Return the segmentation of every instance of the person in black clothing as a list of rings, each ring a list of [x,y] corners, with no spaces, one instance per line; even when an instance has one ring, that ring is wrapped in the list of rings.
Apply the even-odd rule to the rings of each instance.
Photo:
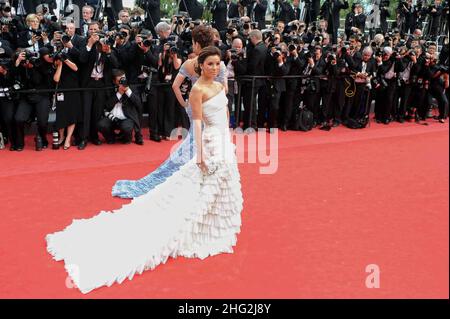
[[[286,90],[284,96],[284,103],[285,107],[280,127],[282,131],[287,131],[292,119],[293,115],[294,106],[296,107],[298,106],[297,102],[299,102],[298,95],[299,91],[298,86],[299,82],[300,82],[298,78],[291,78],[286,81]],[[297,46],[293,44],[289,44],[288,51],[289,51],[286,63],[289,65],[289,71],[288,75],[300,75],[305,67],[306,61],[300,58]]]
[[[306,79],[302,79],[305,88],[304,93],[304,103],[307,109],[313,113],[314,122],[314,126],[318,125],[323,119],[321,119],[320,107],[321,85],[318,76],[322,75],[325,69],[326,63],[323,57],[323,50],[321,46],[316,46],[311,53],[309,51],[305,57],[307,63],[303,73],[303,75],[311,76]]]
[[[212,19],[213,21],[212,26],[218,30],[220,32],[221,32],[227,29],[227,3],[223,0],[214,0],[212,3],[211,7]]]
[[[268,4],[267,0],[253,0],[247,7],[247,14],[251,19],[251,21],[259,23],[258,24],[258,29],[261,30],[265,29],[266,26],[265,21],[266,12],[268,5]]]
[[[247,48],[247,75],[260,76],[265,75],[265,62],[267,55],[267,48],[262,39],[262,34],[260,30],[252,30],[249,35],[250,42]],[[262,98],[265,85],[265,79],[256,79],[254,82],[255,86],[252,88],[252,81],[245,81],[243,84],[244,124],[244,130],[250,127],[256,128],[257,123],[256,122],[257,115],[256,106],[256,96],[258,93],[259,99],[258,106],[265,102]],[[250,103],[253,99],[253,104]]]
[[[345,24],[345,32],[347,39],[349,39],[351,35],[355,34],[356,35],[360,34],[364,34],[365,25],[366,19],[366,17],[363,12],[363,8],[362,8],[361,4],[355,4],[353,10],[353,12],[349,12],[346,17]]]
[[[226,0],[227,6],[227,19],[231,19],[238,18],[241,16],[239,16],[238,5],[231,0]]]
[[[145,28],[150,30],[155,38],[157,34],[155,30],[156,25],[160,22],[161,18],[160,13],[160,0],[138,0],[137,2],[137,6],[138,6],[145,10],[145,20],[144,22]]]
[[[443,10],[442,1],[440,0],[435,0],[433,5],[430,5],[427,9],[427,13],[430,17],[430,21],[429,23],[430,27],[429,30],[429,34],[432,40],[435,40],[439,32],[441,22],[441,18],[443,14]]]
[[[119,62],[115,52],[109,45],[104,42],[100,42],[99,27],[99,23],[93,23],[89,25],[89,36],[86,47],[81,50],[79,60],[83,66],[81,74],[81,86],[92,89],[96,88],[99,90],[90,90],[83,92],[83,124],[79,125],[78,148],[84,150],[88,137],[94,145],[102,145],[98,137],[98,131],[97,124],[101,117],[103,108],[107,97],[107,94],[104,88],[109,86],[112,81],[112,68],[119,68]]]
[[[36,151],[40,151],[48,146],[47,136],[47,129],[50,105],[49,93],[34,93],[21,95],[19,101],[15,115],[15,119],[17,131],[17,136],[15,150],[20,151],[24,149],[24,128],[25,124],[29,119],[31,115],[35,113],[37,117],[37,121],[38,131],[35,140]],[[25,51],[19,53],[15,64],[19,82],[23,84],[25,89],[49,90],[52,86],[47,66],[43,65],[41,60],[34,57],[29,58]]]
[[[322,123],[320,129],[325,130],[329,130],[332,125],[331,121],[340,118],[341,109],[335,106],[340,104],[334,99],[337,95],[336,84],[336,76],[338,72],[337,61],[338,57],[335,51],[330,51],[325,53],[327,54],[323,58],[325,65],[322,71],[324,78],[320,80],[321,87],[320,89],[323,102],[320,111],[322,113],[320,116]]]
[[[282,0],[278,0],[279,11],[278,20],[282,21],[286,24],[287,24],[293,20],[296,20],[294,10],[292,6],[288,1]]]
[[[428,60],[426,60],[425,65],[425,72],[428,73],[426,76],[429,80],[429,90],[428,88],[429,95],[435,98],[438,104],[439,114],[438,118],[439,122],[444,123],[448,116],[448,109],[449,107],[448,102],[448,98],[445,93],[445,83],[441,77],[445,72],[448,77],[448,64],[445,71],[443,68],[443,66],[438,64],[438,59],[437,55],[430,55]]]
[[[382,56],[378,55],[377,54],[376,59],[378,67],[377,75],[379,83],[375,88],[377,91],[376,95],[375,116],[378,123],[389,124],[392,120],[393,105],[396,105],[394,99],[396,93],[397,83],[397,73],[404,71],[404,64],[401,56],[390,47],[384,47]]]
[[[427,105],[424,101],[427,93],[425,88],[426,84],[425,67],[426,57],[422,50],[422,46],[418,45],[412,48],[415,56],[415,61],[412,66],[410,70],[410,93],[407,100],[405,100],[406,104],[406,109],[407,113],[406,120],[414,120],[419,123],[421,119],[426,119],[426,115],[428,110]]]
[[[266,118],[266,112],[268,113],[267,124],[268,131],[273,134],[274,128],[278,128],[278,118],[279,104],[281,95],[286,89],[285,79],[277,79],[275,78],[266,80],[266,89],[262,95],[265,103],[259,105],[258,114],[258,127],[263,129]],[[268,52],[265,62],[264,68],[266,75],[279,77],[287,75],[289,72],[289,66],[286,62],[288,48],[284,43],[278,47],[272,47]]]
[[[114,144],[116,141],[116,136],[114,132],[116,129],[120,130],[120,139],[122,143],[127,144],[131,143],[133,130],[136,126],[140,129],[138,110],[142,108],[140,97],[132,91],[127,82],[124,70],[112,70],[113,82],[117,87],[116,93],[112,95],[106,103],[104,116],[98,123],[98,127],[108,144]]]
[[[327,31],[330,35],[332,40],[332,44],[337,44],[337,33],[340,23],[340,11],[349,7],[348,1],[344,0],[342,3],[341,0],[326,0],[322,5],[320,12],[320,16],[325,20],[328,21]]]
[[[10,88],[15,84],[15,77],[12,59],[11,58],[12,55],[11,52],[4,52],[0,54],[0,125],[2,128],[1,132],[5,138],[6,136],[10,143],[10,149],[13,150],[15,149],[16,142],[14,118],[15,110],[15,104],[10,92]]]
[[[369,110],[367,108],[367,102],[371,100],[370,92],[371,86],[371,80],[376,74],[377,68],[377,64],[373,56],[373,50],[371,46],[366,46],[363,50],[361,59],[351,59],[350,68],[352,72],[355,86],[355,94],[348,102],[344,111],[343,119],[347,123],[350,118],[357,120],[360,120],[368,114]]]
[[[22,31],[18,33],[17,44],[18,48],[28,48],[33,51],[38,52],[40,48],[49,43],[49,39],[47,34],[40,29],[40,22],[38,16],[35,14],[31,14],[27,16],[26,21],[28,28],[27,30]]]
[[[64,145],[64,150],[70,149],[71,144],[71,140],[76,124],[81,121],[81,97],[80,92],[59,92],[54,98],[56,110],[56,118],[55,129],[59,134],[58,146]],[[79,88],[78,67],[71,59],[70,53],[61,52],[60,54],[50,56],[43,50],[41,50],[41,54],[46,61],[53,64],[55,69],[53,79],[56,83],[58,89],[70,89]],[[66,137],[64,135],[65,128],[67,131]]]
[[[179,52],[175,43],[166,42],[163,46],[163,50],[159,55],[158,72],[160,83],[167,84],[159,87],[158,94],[158,103],[162,108],[162,112],[158,112],[158,127],[162,138],[169,140],[172,132],[175,127],[175,119],[176,97],[172,89],[172,83],[178,73],[179,68],[181,67],[182,61],[178,56]]]
[[[158,118],[158,111],[161,107],[158,102],[158,84],[160,83],[159,78],[157,75],[158,61],[158,54],[159,50],[156,45],[152,45],[152,33],[148,30],[142,30],[136,37],[131,49],[130,54],[132,60],[127,77],[131,83],[145,83],[145,91],[147,100],[142,102],[146,104],[145,108],[148,110],[149,116],[149,121],[150,139],[156,142],[160,142],[161,140],[159,133]],[[139,116],[142,117],[142,111],[140,111]]]

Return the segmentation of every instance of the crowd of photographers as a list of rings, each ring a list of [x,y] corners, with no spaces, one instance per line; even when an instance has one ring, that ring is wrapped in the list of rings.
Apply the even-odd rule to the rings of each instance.
[[[365,13],[361,4],[338,0],[327,0],[320,6],[316,0],[286,2],[282,0],[275,1],[274,26],[268,27],[265,20],[268,4],[266,0],[217,0],[208,2],[205,10],[211,10],[215,45],[221,49],[228,74],[228,96],[232,127],[252,128],[308,130],[316,126],[326,131],[341,124],[351,128],[363,128],[368,124],[371,102],[375,100],[375,118],[378,123],[413,121],[423,123],[433,116],[431,107],[435,102],[439,108],[435,119],[443,123],[448,116],[448,39],[440,49],[438,36],[448,31],[442,21],[447,20],[448,8],[438,0],[429,5],[413,6],[409,0],[390,10],[397,17],[396,28],[384,28],[382,10],[389,10],[384,0],[377,9],[382,22],[369,30],[365,29],[374,12]],[[189,121],[185,108],[180,105],[172,89],[172,84],[183,62],[195,56],[192,50],[192,30],[205,22],[199,19],[195,0],[185,0],[180,3],[188,13],[173,16],[170,23],[162,22],[154,9],[159,6],[159,1],[138,1],[142,8],[126,10],[116,1],[107,1],[107,9],[97,2],[82,1],[80,21],[73,21],[69,10],[61,10],[67,17],[55,12],[55,1],[40,1],[35,10],[19,6],[0,0],[0,130],[4,144],[9,143],[10,150],[23,151],[26,125],[37,118],[36,151],[49,147],[47,136],[49,114],[54,113],[52,149],[68,149],[75,144],[82,151],[89,142],[96,145],[118,142],[144,144],[142,125],[144,114],[148,114],[149,139],[156,142],[170,138],[172,131],[178,127],[189,128]],[[343,32],[339,33],[341,10],[348,10]],[[422,31],[422,15],[428,15],[426,36]],[[180,89],[187,98],[190,85],[186,80]]]

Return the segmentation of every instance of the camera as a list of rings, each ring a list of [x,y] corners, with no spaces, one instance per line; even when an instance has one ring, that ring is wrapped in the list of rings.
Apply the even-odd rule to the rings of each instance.
[[[56,60],[60,60],[64,62],[65,61],[69,58],[67,54],[65,52],[61,51],[57,51],[50,54],[49,57],[54,59],[56,62]]]
[[[25,51],[25,60],[35,60],[40,58],[39,52]]]
[[[63,33],[61,39],[62,43],[66,44],[71,41],[71,36],[67,34]]]
[[[231,56],[231,60],[235,61],[238,60],[243,57],[243,52],[238,53],[237,49],[230,49]]]
[[[13,62],[12,59],[8,58],[0,58],[0,66],[4,67],[8,67],[8,66],[12,65]]]
[[[143,25],[143,21],[136,21],[134,22],[130,22],[129,24],[131,28],[139,28]]]
[[[31,31],[34,35],[38,37],[42,37],[42,35],[43,31],[39,29],[40,30],[31,30]]]
[[[282,54],[282,50],[280,46],[275,46],[274,49],[275,50],[272,55],[273,55],[274,59],[278,59],[283,53]]]
[[[330,62],[336,61],[336,55],[333,53],[328,53],[326,58],[327,60],[327,62],[332,63]]]
[[[157,39],[150,39],[152,40],[147,39],[143,41],[144,46],[149,47],[153,45],[159,45],[160,43],[161,42]]]
[[[97,34],[99,37],[99,43],[103,45],[107,45],[110,46],[114,45],[115,41],[115,36],[108,36],[107,34],[103,33],[99,33]]]
[[[113,122],[119,122],[119,119],[118,118],[114,116],[112,112],[105,112],[104,114],[106,118],[110,119]]]
[[[128,85],[128,80],[124,77],[122,77],[119,81],[119,85],[127,87]]]

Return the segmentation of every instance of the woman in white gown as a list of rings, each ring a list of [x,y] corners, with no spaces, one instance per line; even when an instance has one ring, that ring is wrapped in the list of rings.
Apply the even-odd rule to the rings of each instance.
[[[65,261],[65,268],[74,283],[84,294],[104,285],[109,286],[116,282],[121,283],[127,278],[131,279],[134,275],[166,262],[169,257],[204,258],[222,253],[232,253],[241,227],[241,214],[243,202],[240,179],[234,145],[231,140],[227,109],[227,98],[223,86],[214,80],[220,69],[220,51],[214,47],[204,48],[198,58],[198,66],[201,70],[201,76],[192,89],[189,101],[192,106],[195,142],[197,146],[196,155],[171,176],[147,193],[132,200],[132,202],[113,212],[104,211],[90,219],[74,220],[71,225],[62,231],[47,235],[47,249],[56,261]]]

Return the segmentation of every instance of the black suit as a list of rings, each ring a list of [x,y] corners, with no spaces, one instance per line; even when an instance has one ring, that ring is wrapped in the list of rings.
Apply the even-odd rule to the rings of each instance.
[[[112,69],[119,67],[118,59],[114,51],[109,55],[102,52],[100,56],[95,45],[89,52],[85,46],[81,49],[79,58],[80,62],[83,66],[81,74],[81,87],[98,88],[98,90],[92,91],[87,91],[83,92],[83,125],[79,126],[79,139],[86,140],[89,136],[91,140],[98,140],[98,133],[97,124],[102,115],[103,108],[105,104],[107,93],[103,88],[111,85],[112,81]],[[103,63],[103,78],[96,80],[91,77],[93,70],[99,63]]]
[[[290,22],[291,21],[295,20],[295,16],[293,7],[292,6],[292,5],[287,2],[283,2],[280,6],[281,8],[278,20],[281,21],[285,22],[286,24]]]
[[[337,44],[337,33],[340,23],[340,9],[347,9],[349,6],[347,0],[345,0],[342,4],[341,0],[329,0],[324,2],[321,8],[320,16],[328,21],[328,25],[327,32],[331,35],[333,44]]]
[[[121,0],[111,0],[111,5],[109,8],[105,3],[104,12],[108,18],[108,27],[111,29],[115,24],[115,22],[118,18],[118,14],[122,9],[123,11],[123,1]]]
[[[269,115],[267,119],[269,128],[278,128],[278,112],[281,93],[286,90],[286,84],[284,79],[268,79],[266,83],[266,90],[263,90],[263,94],[265,102],[258,105],[258,127],[260,128],[264,127],[264,123],[266,119],[266,111],[268,110]],[[265,65],[265,72],[267,76],[286,76],[289,72],[289,67],[287,63],[283,63],[280,67],[278,62],[271,54],[267,54]]]
[[[181,11],[188,12],[190,17],[194,20],[201,19],[204,9],[203,5],[196,0],[185,0],[180,2],[179,7],[179,11]]]
[[[31,47],[30,42],[29,42],[32,38],[33,33],[29,30],[24,31],[20,32],[19,32],[17,36],[17,47],[20,48],[26,48]],[[43,47],[44,45],[44,43],[42,37],[41,38],[38,42],[39,49]]]
[[[225,1],[226,0],[217,0],[213,2],[213,4],[211,10],[213,22],[213,27],[217,29],[218,31],[222,31],[226,29],[227,27],[227,5]]]
[[[86,46],[86,38],[83,37],[77,34],[75,34],[72,39],[71,41],[74,47],[76,47],[80,52],[82,48]]]
[[[256,79],[254,88],[252,88],[252,82],[244,82],[243,88],[244,118],[244,128],[251,126],[256,126],[256,114],[257,114],[255,106],[256,100],[256,95],[260,92],[258,99],[260,101],[258,104],[264,103],[263,98],[263,92],[265,85],[265,79]],[[267,54],[267,48],[261,40],[256,46],[250,45],[247,49],[247,75],[261,76],[265,74],[265,62]],[[251,102],[253,99],[253,105]]]
[[[27,15],[36,12],[36,8],[40,3],[40,1],[36,0],[23,0],[23,5]],[[19,4],[19,0],[11,0],[10,3],[12,7],[16,8],[16,12],[17,12],[18,4]]]
[[[260,0],[259,4],[255,2],[247,6],[247,15],[251,18],[253,22],[257,22],[258,24],[258,29],[263,30],[266,26],[265,21],[265,17],[268,4],[267,0]]]
[[[231,2],[229,6],[228,13],[228,18],[231,19],[235,18],[239,18],[239,16],[238,5],[236,3],[232,2]]]
[[[111,112],[115,105],[120,102],[122,105],[122,111],[126,119],[113,121],[107,117],[103,117],[98,123],[98,127],[107,142],[113,142],[115,138],[114,133],[114,129],[119,129],[122,135],[122,141],[126,143],[131,142],[133,128],[140,129],[140,124],[138,110],[142,108],[140,97],[136,93],[132,92],[130,96],[126,94],[122,95],[120,101],[116,93],[111,96],[106,103],[105,111]]]
[[[143,8],[146,10],[146,14],[145,25],[147,29],[151,30],[153,36],[156,36],[155,26],[159,23],[161,19],[160,10],[160,0],[147,0],[146,3],[146,7]]]

